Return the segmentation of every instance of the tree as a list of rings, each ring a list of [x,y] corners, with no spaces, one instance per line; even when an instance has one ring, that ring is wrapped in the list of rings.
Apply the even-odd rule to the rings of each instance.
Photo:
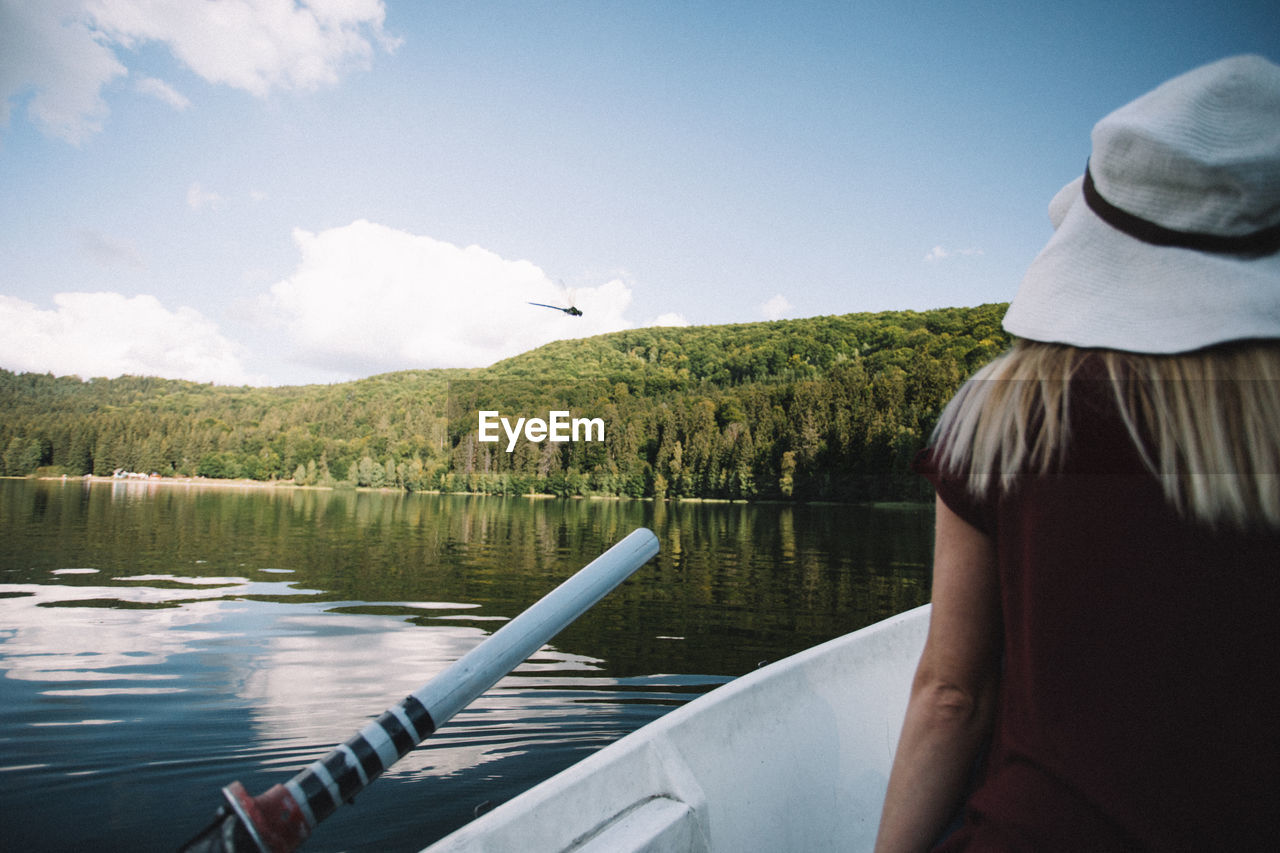
[[[41,444],[37,439],[18,436],[13,436],[9,442],[3,454],[3,461],[4,473],[13,476],[23,476],[34,473],[41,460]]]
[[[794,480],[796,468],[795,453],[792,451],[785,451],[782,455],[781,463],[779,471],[779,489],[783,496],[789,498],[793,495],[794,489]]]

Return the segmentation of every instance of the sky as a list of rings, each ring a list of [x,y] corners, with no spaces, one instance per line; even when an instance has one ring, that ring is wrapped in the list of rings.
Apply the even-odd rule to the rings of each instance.
[[[0,0],[0,368],[95,378],[142,374],[240,386],[332,383],[403,369],[484,366],[551,341],[655,325],[707,325],[1007,301],[1051,231],[1045,208],[1057,189],[1083,172],[1094,122],[1174,75],[1230,54],[1258,53],[1280,62],[1280,15],[1266,2],[933,2],[677,2],[321,0]],[[579,307],[578,318],[529,303]]]

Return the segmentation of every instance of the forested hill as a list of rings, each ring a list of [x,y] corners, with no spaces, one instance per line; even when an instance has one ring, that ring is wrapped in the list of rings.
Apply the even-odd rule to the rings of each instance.
[[[553,343],[482,369],[404,371],[341,384],[263,388],[218,386],[142,377],[87,380],[0,371],[0,473],[109,474],[118,469],[172,476],[241,477],[316,485],[355,485],[515,494],[534,492],[577,495],[857,500],[915,497],[921,492],[906,467],[959,382],[1009,344],[1000,326],[1004,304],[920,312],[888,312],[721,326],[648,328]],[[604,423],[604,439],[562,442],[519,440],[508,453],[507,440],[479,441],[478,412],[496,410],[511,421],[559,410]]]

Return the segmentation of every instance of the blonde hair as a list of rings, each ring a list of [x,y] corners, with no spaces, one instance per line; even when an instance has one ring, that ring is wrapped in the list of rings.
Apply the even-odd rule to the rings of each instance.
[[[1280,341],[1249,341],[1175,355],[1146,355],[1107,350],[1092,350],[1024,340],[976,373],[947,405],[934,432],[941,470],[966,478],[971,493],[985,495],[993,485],[1008,493],[1023,474],[1049,474],[1060,465],[1069,442],[1070,385],[1088,358],[1101,359],[1101,380],[1108,381],[1119,413],[1146,468],[1160,481],[1166,500],[1181,513],[1212,527],[1280,527]]]

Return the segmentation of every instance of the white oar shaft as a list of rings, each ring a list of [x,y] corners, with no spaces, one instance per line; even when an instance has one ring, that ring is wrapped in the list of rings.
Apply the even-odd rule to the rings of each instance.
[[[438,726],[449,719],[541,647],[658,552],[659,544],[653,532],[642,528],[633,532],[470,651],[449,668],[413,694],[428,710]]]

